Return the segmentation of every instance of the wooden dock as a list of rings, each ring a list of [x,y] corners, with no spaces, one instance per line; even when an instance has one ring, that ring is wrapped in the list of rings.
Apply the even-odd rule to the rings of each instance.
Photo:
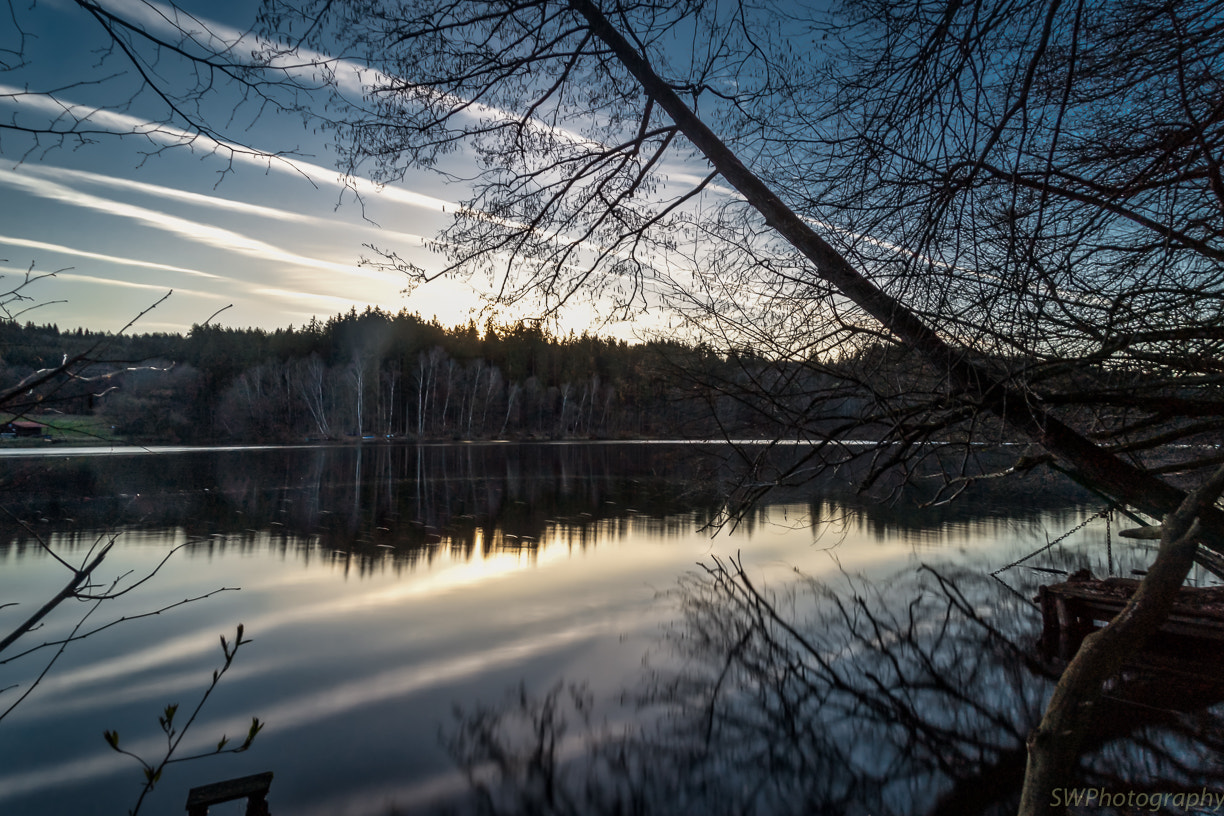
[[[1166,623],[1141,651],[1129,656],[1120,671],[1104,685],[1112,703],[1138,704],[1145,712],[1196,712],[1224,703],[1224,591],[1224,587],[1182,588]],[[1084,637],[1114,619],[1137,589],[1138,580],[1118,578],[1096,579],[1085,571],[1060,584],[1041,587],[1037,598],[1044,616],[1039,660],[1051,677],[1057,678],[1074,656]]]
[[[1120,612],[1138,587],[1140,581],[1123,578],[1098,579],[1077,574],[1064,583],[1040,587],[1037,599],[1043,615],[1042,650],[1066,661],[1071,658],[1086,635],[1108,623]],[[1224,638],[1224,587],[1183,587],[1161,632],[1190,647],[1197,642],[1217,653]]]

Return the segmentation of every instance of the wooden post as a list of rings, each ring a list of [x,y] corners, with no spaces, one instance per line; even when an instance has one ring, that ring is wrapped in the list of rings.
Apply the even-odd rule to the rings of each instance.
[[[273,776],[272,771],[258,774],[224,781],[194,788],[189,791],[186,806],[188,816],[207,816],[209,806],[243,798],[247,799],[246,816],[270,816],[266,798]]]

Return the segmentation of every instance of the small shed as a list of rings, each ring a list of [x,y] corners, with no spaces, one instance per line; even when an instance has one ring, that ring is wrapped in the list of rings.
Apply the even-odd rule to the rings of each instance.
[[[14,420],[0,424],[0,435],[20,437],[38,437],[43,436],[46,430],[42,424],[36,422],[25,420]]]

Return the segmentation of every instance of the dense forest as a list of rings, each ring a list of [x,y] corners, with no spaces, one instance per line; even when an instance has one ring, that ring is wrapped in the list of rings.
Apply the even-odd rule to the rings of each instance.
[[[912,351],[884,342],[867,342],[832,358],[770,356],[744,347],[722,350],[669,338],[633,343],[588,335],[556,336],[539,322],[446,327],[413,314],[369,308],[274,331],[198,325],[185,334],[116,335],[0,320],[0,399],[11,417],[55,428],[75,428],[113,441],[210,444],[375,439],[765,439],[886,440],[903,428],[901,449],[889,451],[885,467],[908,448],[930,442],[945,444],[960,438],[931,416],[947,407],[944,379]],[[1085,368],[1076,372],[1078,381],[1124,389],[1137,375]],[[1004,428],[979,418],[960,441],[995,443],[1011,439]],[[877,457],[870,447],[844,451],[844,458]],[[1058,376],[1046,377],[1052,394],[1067,386]]]
[[[746,415],[717,383],[743,380],[744,359],[671,340],[632,344],[588,335],[556,337],[540,324],[444,327],[403,311],[395,315],[373,308],[273,331],[195,325],[187,334],[109,335],[13,321],[0,325],[0,386],[7,390],[81,353],[87,358],[68,378],[57,378],[10,404],[11,411],[27,420],[53,425],[57,416],[90,416],[119,436],[135,441],[191,442],[340,440],[356,437],[425,439],[705,437],[733,429],[770,430]]]

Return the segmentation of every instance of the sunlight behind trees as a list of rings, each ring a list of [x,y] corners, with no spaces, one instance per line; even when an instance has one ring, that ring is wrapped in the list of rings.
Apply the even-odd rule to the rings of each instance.
[[[741,499],[853,464],[867,487],[888,472],[939,466],[947,501],[973,481],[1048,467],[1067,474],[1120,508],[1167,526],[1149,578],[1116,627],[1160,619],[1194,559],[1219,573],[1224,550],[1224,459],[1215,443],[1223,424],[1224,186],[1220,158],[1224,145],[1224,37],[1217,7],[1206,0],[958,4],[848,3],[828,9],[713,2],[671,6],[544,0],[513,4],[385,0],[277,2],[264,3],[257,45],[238,59],[193,18],[175,17],[168,42],[138,17],[112,17],[83,2],[131,63],[141,93],[160,94],[170,110],[161,119],[194,139],[219,139],[208,118],[212,78],[225,78],[249,105],[281,108],[334,135],[346,177],[394,183],[428,169],[467,189],[453,222],[433,243],[450,265],[429,269],[393,246],[372,245],[377,271],[401,273],[415,286],[440,278],[478,280],[496,308],[538,303],[546,318],[581,300],[610,300],[614,318],[667,309],[733,370],[687,370],[709,393],[751,403],[772,436],[811,443],[810,454],[779,473],[749,454]],[[365,433],[369,372],[356,345],[339,365],[354,398],[349,423]],[[428,382],[446,377],[445,424],[454,367],[429,350],[419,356],[417,434],[426,428]],[[1083,690],[1057,690],[1092,701],[1129,646],[1102,649]],[[322,380],[306,363],[298,383],[316,428],[327,427]],[[1072,750],[1083,729],[1055,721],[1038,729],[1028,748],[1039,758],[1051,734]],[[188,78],[141,71],[163,52],[181,56]],[[40,134],[61,144],[84,138],[87,118],[69,117],[69,128]],[[243,371],[233,400],[263,393],[263,375]],[[502,432],[526,393],[508,380]],[[1002,443],[1012,456],[1001,468],[977,454]],[[562,433],[575,386],[558,385]],[[479,390],[479,370],[470,373],[469,426]],[[385,385],[392,394],[408,380],[403,369]]]

